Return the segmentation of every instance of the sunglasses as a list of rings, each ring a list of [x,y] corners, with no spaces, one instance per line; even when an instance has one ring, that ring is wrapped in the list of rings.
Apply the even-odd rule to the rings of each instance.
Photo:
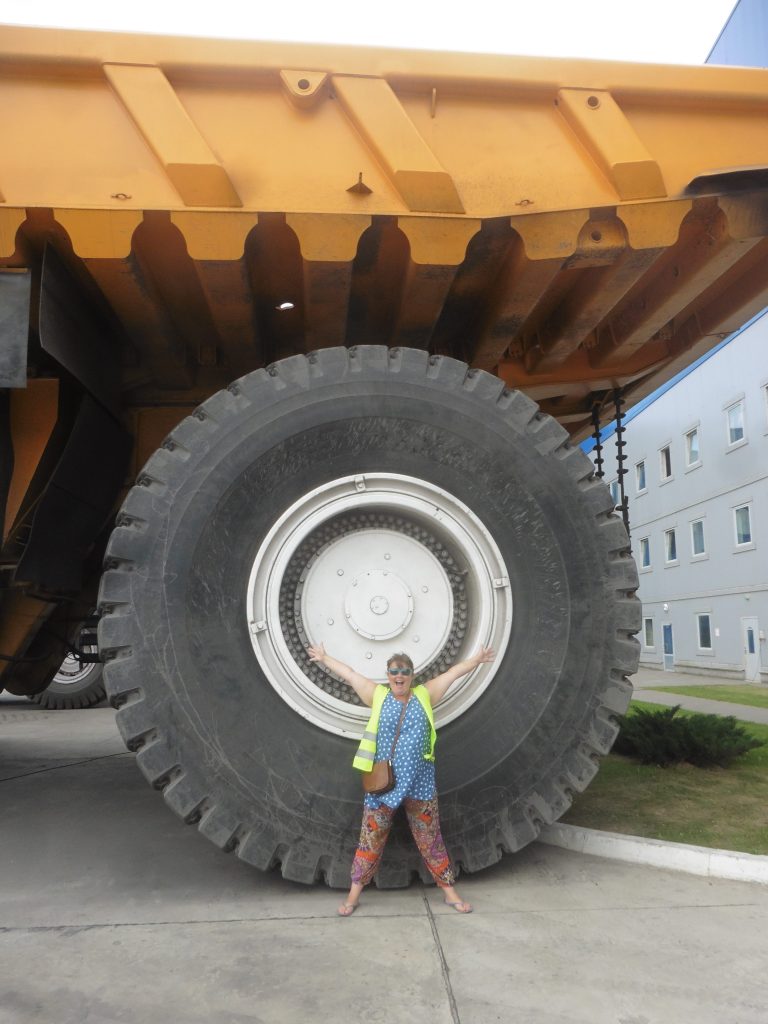
[[[387,670],[390,675],[394,676],[398,675],[402,675],[407,677],[412,675],[413,670],[407,667],[403,668],[393,667],[389,667]]]

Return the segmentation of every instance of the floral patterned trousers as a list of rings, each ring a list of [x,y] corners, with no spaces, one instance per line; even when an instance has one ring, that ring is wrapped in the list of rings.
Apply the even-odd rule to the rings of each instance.
[[[426,801],[407,798],[404,802],[405,811],[412,834],[420,852],[437,885],[442,887],[454,885],[455,878],[440,829],[437,795]],[[365,886],[371,881],[378,867],[390,832],[395,810],[383,804],[377,809],[364,808],[360,839],[351,870],[351,881]]]

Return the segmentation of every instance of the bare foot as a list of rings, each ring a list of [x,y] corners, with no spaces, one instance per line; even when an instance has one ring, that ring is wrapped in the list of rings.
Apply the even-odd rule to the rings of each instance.
[[[338,915],[342,917],[350,917],[355,911],[359,903],[359,899],[363,889],[361,884],[353,882],[345,901],[338,908]]]
[[[471,904],[462,900],[456,891],[454,887],[443,887],[443,892],[444,902],[456,912],[464,914],[470,913],[474,910]]]

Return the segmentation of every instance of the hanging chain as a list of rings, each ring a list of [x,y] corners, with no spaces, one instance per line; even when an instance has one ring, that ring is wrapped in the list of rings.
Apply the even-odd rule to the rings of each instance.
[[[621,514],[628,536],[630,535],[628,500],[625,489],[624,478],[628,471],[624,466],[627,456],[623,453],[626,445],[624,438],[626,428],[623,424],[624,414],[623,410],[624,400],[621,389],[615,389],[613,395],[616,430],[616,445],[617,477],[620,501],[616,507]],[[594,409],[593,411],[593,423],[594,421]]]
[[[614,413],[616,428],[616,444],[617,478],[619,500],[614,509],[620,513],[629,538],[630,533],[628,503],[624,482],[624,478],[628,471],[624,465],[627,459],[624,450],[626,443],[624,439],[625,429],[623,422],[624,417],[623,406],[625,402],[621,389],[615,389],[613,393]],[[591,421],[593,426],[593,437],[595,444],[593,451],[596,476],[601,479],[605,476],[604,469],[603,447],[600,426],[600,403],[594,403],[592,407]]]
[[[599,403],[594,403],[592,407],[592,414],[591,419],[593,426],[593,438],[595,442],[594,453],[594,458],[596,467],[595,474],[598,478],[602,479],[604,475],[603,466],[603,458],[602,454],[603,448],[601,437],[599,414]]]

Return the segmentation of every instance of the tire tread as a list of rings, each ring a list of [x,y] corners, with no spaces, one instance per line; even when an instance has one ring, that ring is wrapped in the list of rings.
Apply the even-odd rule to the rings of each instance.
[[[572,792],[584,789],[597,770],[596,757],[609,749],[615,734],[615,715],[625,711],[632,693],[628,676],[638,668],[639,644],[631,635],[640,627],[641,605],[635,593],[639,579],[622,522],[614,515],[607,487],[595,477],[593,465],[555,420],[541,413],[534,402],[487,372],[470,369],[457,359],[412,349],[362,345],[351,348],[332,348],[290,357],[244,376],[210,398],[177,425],[141,471],[121,510],[122,519],[109,540],[99,598],[99,646],[106,658],[105,677],[109,699],[119,708],[116,720],[127,745],[138,749],[137,762],[151,784],[161,789],[168,806],[224,850],[236,849],[240,858],[265,870],[279,862],[284,878],[310,883],[321,877],[334,886],[346,877],[345,853],[331,856],[304,839],[282,844],[269,826],[249,828],[218,803],[189,769],[177,762],[136,679],[135,665],[140,638],[132,608],[133,574],[143,569],[152,543],[152,529],[195,463],[215,445],[218,432],[250,409],[268,409],[290,393],[298,393],[351,381],[363,374],[404,378],[423,387],[464,394],[464,399],[497,409],[511,430],[527,437],[540,454],[555,455],[581,493],[594,518],[600,542],[610,562],[610,577],[605,583],[617,600],[616,631],[611,643],[605,678],[580,741],[566,750],[550,773],[559,781],[528,795],[524,816],[499,826],[494,837],[482,832],[471,842],[464,840],[455,848],[457,864],[472,872],[497,862],[504,851],[515,851],[537,837],[542,824],[552,822],[570,805]],[[377,884],[386,887],[410,884],[413,870],[384,866]]]

